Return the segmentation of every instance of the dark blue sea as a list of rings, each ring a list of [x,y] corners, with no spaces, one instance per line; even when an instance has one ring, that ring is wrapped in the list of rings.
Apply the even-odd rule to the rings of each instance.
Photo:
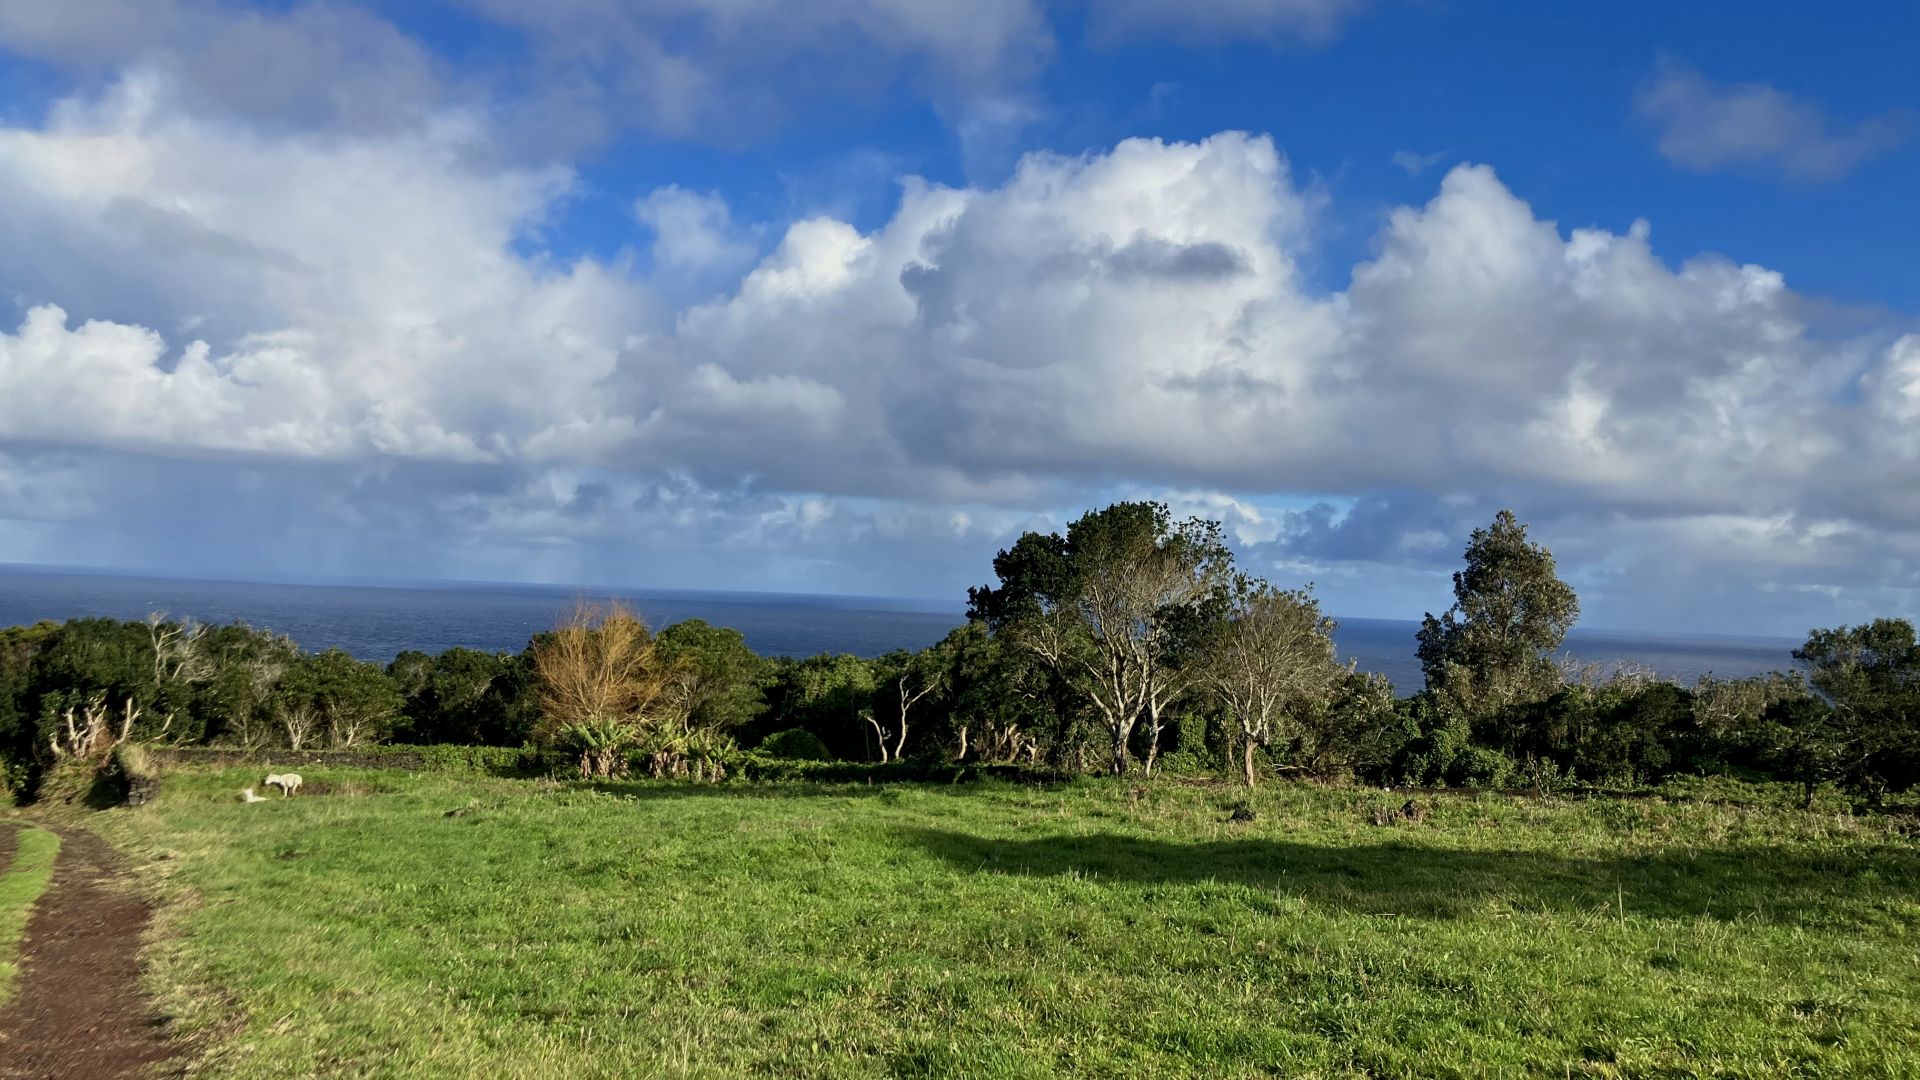
[[[139,619],[156,610],[215,624],[239,620],[288,635],[311,651],[337,646],[362,659],[385,661],[407,648],[434,653],[456,645],[491,651],[519,651],[533,633],[551,626],[581,600],[618,597],[630,602],[656,627],[692,617],[738,629],[753,649],[769,656],[845,652],[865,656],[931,645],[965,620],[959,609],[921,601],[878,598],[723,592],[585,590],[573,587],[487,584],[376,585],[243,583],[0,567],[0,626],[91,616]],[[1688,684],[1703,674],[1736,677],[1792,668],[1792,640],[1748,637],[1681,637],[1575,629],[1564,651],[1581,662],[1633,662]],[[1421,678],[1414,650],[1415,622],[1351,618],[1341,622],[1335,636],[1343,655],[1357,659],[1362,669],[1385,674],[1403,694],[1418,688]]]

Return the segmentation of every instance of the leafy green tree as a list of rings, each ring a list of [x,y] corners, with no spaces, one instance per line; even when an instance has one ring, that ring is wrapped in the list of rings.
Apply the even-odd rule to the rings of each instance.
[[[194,706],[200,688],[214,676],[216,668],[208,647],[210,627],[191,620],[171,621],[164,612],[149,613],[145,621],[150,650],[152,681],[152,708],[158,715],[159,731],[174,741],[198,742],[204,734],[204,719]]]
[[[1810,696],[1772,701],[1765,707],[1763,731],[1766,737],[1763,761],[1776,777],[1801,784],[1803,809],[1811,809],[1820,786],[1845,776],[1854,751],[1853,728],[1826,699]]]
[[[1470,727],[1460,710],[1427,690],[1396,703],[1395,710],[1400,725],[1399,748],[1385,774],[1394,783],[1475,787],[1500,787],[1513,778],[1514,762],[1500,751],[1473,743]]]
[[[689,725],[699,729],[732,730],[751,724],[766,707],[765,694],[772,676],[772,664],[749,648],[738,630],[713,626],[700,619],[690,619],[667,626],[656,637],[662,659],[677,672],[685,698]]]
[[[282,677],[303,661],[303,654],[290,638],[239,623],[211,628],[200,643],[211,666],[210,677],[201,685],[196,708],[202,718],[205,739],[229,742],[247,750],[264,744],[277,730],[274,702]]]
[[[334,747],[345,749],[376,742],[388,735],[398,718],[403,699],[380,665],[357,660],[337,647],[305,657],[282,676],[277,702],[291,749],[299,750],[324,730]]]
[[[1304,722],[1312,712],[1326,709],[1346,670],[1339,662],[1332,637],[1333,621],[1322,614],[1310,590],[1280,590],[1262,580],[1236,574],[1224,620],[1208,642],[1200,676],[1236,724],[1236,742],[1241,746],[1242,779],[1249,788],[1254,787],[1256,749],[1293,741],[1304,735]]]
[[[1502,747],[1518,758],[1548,761],[1567,774],[1593,783],[1628,784],[1658,780],[1676,769],[1674,750],[1688,738],[1695,721],[1690,691],[1676,685],[1633,673],[1606,681],[1566,686],[1547,699],[1514,710],[1510,741]]]
[[[775,730],[800,727],[812,732],[839,757],[878,756],[870,727],[861,714],[870,710],[878,683],[873,661],[848,654],[822,654],[799,660],[784,659],[777,664],[776,674],[768,693],[769,707],[760,724]]]
[[[169,731],[172,721],[190,704],[191,688],[157,676],[153,642],[145,624],[101,618],[71,620],[61,625],[34,663],[39,719],[35,751],[41,757],[52,753],[56,744],[71,742],[71,732],[98,729],[101,737],[86,739],[90,750],[104,752],[108,742],[149,739]],[[101,718],[90,725],[88,717]]]
[[[1381,779],[1406,740],[1391,683],[1382,675],[1343,667],[1341,677],[1320,702],[1309,708],[1299,720],[1298,733],[1288,753],[1291,761],[1310,775],[1329,778],[1359,776],[1368,779]]]
[[[1129,746],[1134,727],[1144,719],[1150,735],[1146,766],[1150,772],[1170,710],[1199,676],[1199,644],[1224,611],[1232,558],[1217,522],[1195,518],[1176,523],[1164,503],[1128,501],[1087,513],[1070,525],[1065,536],[1028,533],[994,558],[999,586],[970,589],[970,614],[1027,648],[1077,691],[1103,723],[1109,739],[1111,772],[1123,775],[1132,759]]]
[[[896,650],[877,658],[874,665],[876,687],[871,705],[863,714],[879,742],[881,761],[904,760],[909,739],[914,730],[915,708],[936,695],[944,693],[952,676],[953,658],[944,642],[920,651]]]
[[[36,680],[50,691],[85,696],[103,692],[117,712],[123,701],[132,700],[145,713],[155,697],[150,644],[145,625],[104,618],[72,619],[62,625],[36,663]]]
[[[1916,644],[1914,627],[1908,620],[1883,618],[1858,626],[1814,630],[1793,656],[1809,668],[1811,684],[1830,699],[1832,707],[1818,724],[1803,725],[1798,733],[1805,742],[1802,755],[1844,785],[1878,803],[1885,791],[1905,789],[1920,781],[1920,645]]]
[[[430,734],[438,727],[438,707],[433,690],[432,679],[434,656],[419,650],[402,650],[388,664],[386,670],[388,678],[403,699],[402,716],[394,734],[396,741],[413,744],[428,744],[439,741]]]
[[[434,657],[417,651],[401,652],[387,667],[388,676],[405,700],[400,727],[393,734],[397,741],[428,744],[437,743],[492,745],[519,745],[529,739],[537,719],[531,675],[525,659],[519,654],[491,653],[455,646]]]
[[[60,627],[51,621],[0,629],[0,767],[4,767],[6,784],[0,786],[23,787],[38,766],[40,755],[38,751],[41,684],[37,677],[41,659],[58,638]]]
[[[1428,612],[1418,633],[1418,651],[1429,692],[1474,720],[1489,721],[1514,704],[1546,699],[1562,682],[1553,655],[1578,617],[1579,607],[1574,591],[1557,577],[1553,558],[1547,548],[1528,542],[1526,529],[1510,511],[1502,510],[1488,528],[1474,530],[1465,551],[1466,567],[1453,575],[1455,604],[1438,618]]]
[[[944,676],[929,716],[930,732],[955,761],[1035,761],[1044,755],[1048,762],[1059,766],[1083,757],[1089,729],[1078,720],[1076,696],[1032,653],[993,633],[977,618],[950,632],[933,653],[944,662]]]
[[[1774,707],[1786,702],[1810,701],[1825,707],[1810,691],[1803,672],[1772,672],[1761,676],[1733,679],[1704,676],[1697,680],[1690,692],[1691,721],[1676,738],[1672,747],[1677,768],[1702,773],[1742,770],[1757,772],[1771,768],[1779,740],[1779,729],[1772,720],[1784,714]]]

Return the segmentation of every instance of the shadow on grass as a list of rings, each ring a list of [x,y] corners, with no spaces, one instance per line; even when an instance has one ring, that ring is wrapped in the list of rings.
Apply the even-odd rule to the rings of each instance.
[[[1447,919],[1483,914],[1491,904],[1519,910],[1615,914],[1622,903],[1628,915],[1676,919],[1754,920],[1779,924],[1844,927],[1889,920],[1916,926],[1920,919],[1889,908],[1886,901],[1920,896],[1920,853],[1895,849],[1818,855],[1761,848],[1687,851],[1605,858],[1584,858],[1523,851],[1461,851],[1396,842],[1373,845],[1324,846],[1260,838],[1183,842],[1107,834],[995,840],[952,830],[911,829],[903,837],[964,871],[1019,876],[1076,876],[1096,881],[1154,885],[1236,884],[1351,912]]]
[[[641,780],[637,781],[601,781],[580,785],[593,791],[634,800],[657,800],[697,798],[775,800],[818,798],[871,798],[881,796],[894,789],[890,786],[845,783],[783,782],[743,782],[706,783],[664,780]],[[913,785],[930,789],[937,785]]]
[[[699,797],[777,800],[813,798],[851,798],[878,797],[910,791],[938,794],[973,795],[1015,787],[1034,788],[1052,786],[1066,781],[1050,778],[1046,781],[1013,781],[990,775],[983,776],[969,769],[956,770],[949,766],[939,778],[874,777],[861,774],[793,780],[730,780],[719,783],[648,779],[591,782],[582,786],[607,794],[641,800]]]

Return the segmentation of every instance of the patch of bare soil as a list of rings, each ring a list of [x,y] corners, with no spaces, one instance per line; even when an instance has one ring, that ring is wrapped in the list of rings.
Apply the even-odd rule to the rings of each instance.
[[[83,830],[60,829],[61,844],[49,887],[37,903],[24,937],[14,997],[0,1013],[0,1078],[109,1078],[183,1075],[180,1046],[168,1040],[164,1021],[139,989],[139,946],[150,915],[147,903],[116,879],[118,860],[105,842]]]

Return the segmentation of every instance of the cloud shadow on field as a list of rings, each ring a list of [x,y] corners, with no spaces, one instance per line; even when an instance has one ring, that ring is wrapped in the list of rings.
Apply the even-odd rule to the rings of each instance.
[[[666,782],[648,779],[594,782],[585,786],[597,792],[638,801],[673,800],[681,799],[778,801],[820,799],[900,799],[910,794],[968,798],[991,794],[1000,789],[974,780],[886,781],[870,784],[847,781],[781,781],[709,784],[693,782]]]
[[[1185,842],[1101,833],[1004,840],[939,829],[917,829],[904,838],[963,871],[1014,876],[1072,876],[1098,883],[1142,885],[1238,884],[1352,913],[1443,919],[1472,917],[1495,905],[1515,910],[1615,915],[1622,900],[1629,916],[1684,920],[1758,921],[1775,925],[1851,926],[1888,920],[1916,924],[1913,914],[1889,910],[1889,901],[1920,897],[1920,852],[1886,848],[1865,852],[1819,854],[1763,848],[1708,849],[1629,856],[1587,858],[1517,850],[1471,851],[1441,849],[1398,841],[1379,844],[1325,846],[1261,838]]]

